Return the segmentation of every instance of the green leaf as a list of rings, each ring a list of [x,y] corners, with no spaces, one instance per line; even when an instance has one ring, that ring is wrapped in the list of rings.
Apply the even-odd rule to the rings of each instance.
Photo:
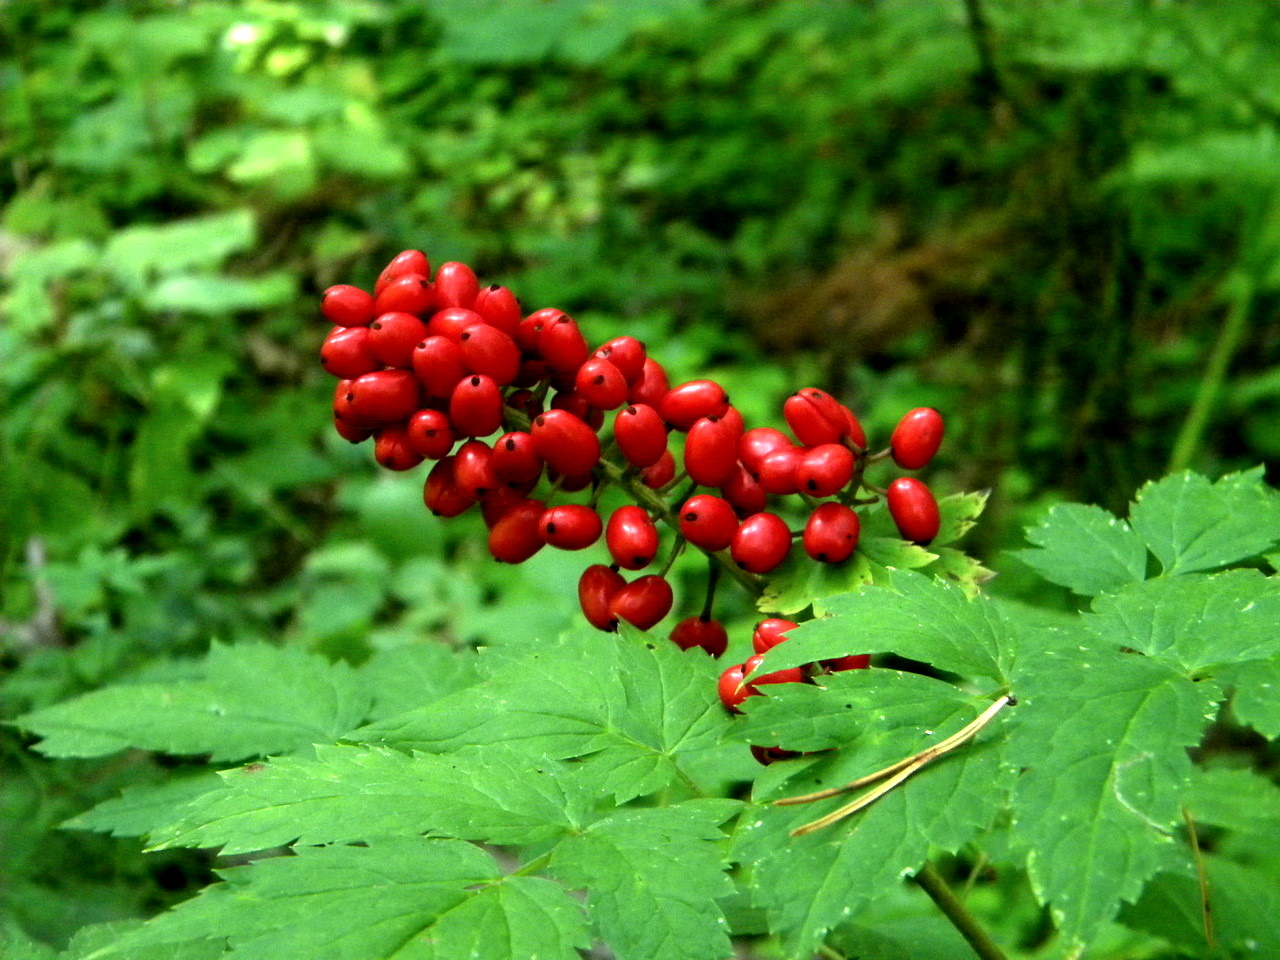
[[[732,953],[723,912],[715,900],[731,895],[734,887],[725,873],[723,850],[725,839],[717,827],[737,806],[731,801],[690,801],[673,807],[618,810],[555,848],[549,871],[570,887],[586,889],[589,909],[601,936],[621,960],[648,960],[659,957],[669,960],[703,960]]]
[[[186,274],[169,277],[147,289],[143,297],[144,306],[151,311],[175,311],[213,316],[237,311],[260,310],[287,304],[296,296],[296,281],[291,274],[277,271],[250,278],[208,274]]]
[[[759,670],[765,672],[850,654],[889,651],[956,673],[989,677],[1004,684],[1014,658],[1015,632],[997,605],[980,596],[972,601],[957,587],[910,570],[892,570],[886,582],[826,600],[827,617],[809,621],[789,633],[787,642],[771,649]]]
[[[103,266],[136,291],[145,293],[152,273],[166,275],[193,269],[216,267],[232,254],[249,249],[255,241],[256,231],[252,213],[247,209],[239,209],[202,217],[170,222],[162,225],[138,225],[116,232],[106,246],[102,259]]]
[[[1049,904],[1067,941],[1084,944],[1114,915],[1122,900],[1135,900],[1145,881],[1169,863],[1175,826],[1181,821],[1181,798],[1190,781],[1192,768],[1186,749],[1198,742],[1220,692],[1212,682],[1194,683],[1166,665],[1147,657],[1091,647],[1081,635],[1079,644],[1027,657],[1014,687],[1020,699],[1009,734],[1008,761],[1017,771],[1013,842],[1027,854],[1032,885],[1041,901]]]
[[[19,717],[14,723],[44,738],[36,748],[49,756],[78,757],[102,756],[132,747],[178,754],[209,754],[213,760],[233,760],[294,750],[309,744],[332,742],[355,728],[368,713],[370,697],[349,667],[297,650],[255,645],[226,646],[214,644],[204,663],[204,679],[161,684],[141,683],[110,686]]]
[[[522,844],[550,839],[574,827],[590,801],[567,765],[544,759],[537,762],[516,748],[495,744],[450,755],[408,755],[384,748],[317,745],[314,758],[286,757],[225,772],[225,788],[198,796],[181,811],[181,817],[152,833],[152,848],[221,846],[223,855],[249,852],[292,843],[311,844],[358,841],[380,836],[433,833],[500,844]]]
[[[423,642],[378,651],[357,670],[368,688],[373,691],[374,700],[370,720],[380,720],[430,703],[445,695],[471,686],[480,680],[474,654],[469,651],[455,651],[443,643]]]
[[[1131,509],[1130,525],[1160,562],[1165,576],[1211,569],[1258,556],[1280,541],[1280,497],[1262,483],[1263,467],[1228,475],[1214,483],[1188,471],[1149,483],[1140,490]]]
[[[458,840],[409,837],[372,841],[366,846],[299,847],[295,856],[268,859],[221,873],[225,881],[205,888],[200,895],[157,917],[136,933],[124,937],[98,956],[131,956],[136,947],[214,939],[223,940],[236,960],[277,960],[282,957],[325,957],[331,960],[380,960],[393,956],[434,957],[431,941],[436,925],[477,893],[468,888],[483,888],[501,880],[495,861],[479,848]]]
[[[782,807],[755,805],[744,811],[735,833],[733,856],[749,866],[753,901],[768,910],[771,930],[781,935],[789,956],[809,956],[828,931],[858,916],[871,902],[895,890],[902,877],[916,871],[936,849],[956,850],[990,825],[1006,802],[1012,773],[999,762],[1005,722],[1002,716],[972,741],[926,767],[857,814],[807,835],[790,837],[791,830],[846,805],[852,794],[808,804]],[[753,800],[760,805],[781,795],[796,795],[847,783],[908,756],[969,723],[988,702],[960,694],[954,687],[942,695],[909,698],[910,681],[884,683],[887,708],[871,713],[848,748],[825,755],[772,764],[757,781]],[[841,694],[859,686],[852,676]]]
[[[1195,821],[1229,829],[1235,834],[1254,834],[1259,840],[1280,835],[1280,787],[1264,776],[1247,769],[1227,769],[1205,770],[1197,768],[1190,788],[1185,797],[1185,804]]]
[[[614,637],[580,627],[557,641],[529,645],[511,653],[489,680],[359,731],[361,737],[434,753],[452,751],[466,745],[514,743],[531,755],[560,759],[588,756],[604,772],[606,788],[621,800],[658,790],[678,774],[682,756],[716,748],[730,721],[714,694],[721,665],[699,651],[685,652],[669,642],[626,629]]]
[[[821,598],[843,593],[874,581],[876,575],[864,552],[858,550],[846,561],[838,564],[816,563],[801,551],[792,550],[792,554],[780,569],[771,574],[756,605],[760,612],[786,616],[801,612]]]
[[[1280,737],[1280,697],[1276,696],[1280,688],[1280,655],[1269,659],[1228,666],[1216,671],[1216,680],[1232,690],[1232,711],[1239,721],[1253,728],[1269,739]]]
[[[931,577],[947,580],[959,588],[969,599],[978,597],[981,585],[995,576],[994,572],[981,564],[976,558],[970,556],[955,548],[931,545],[930,549],[937,558],[920,571]]]
[[[975,524],[985,509],[990,495],[990,490],[976,492],[952,494],[938,499],[940,519],[939,532],[929,544],[929,550],[936,552],[937,547],[949,545],[964,536]]]
[[[63,823],[64,827],[109,833],[114,836],[141,837],[163,824],[172,820],[174,810],[205,793],[218,789],[222,782],[211,770],[190,776],[178,776],[160,783],[135,785],[124,788],[120,795],[100,803],[91,809]]]
[[[1091,597],[1145,579],[1147,551],[1143,542],[1124,521],[1096,506],[1076,504],[1058,504],[1051,508],[1040,524],[1027,530],[1027,538],[1035,547],[1011,553],[1049,580],[1082,595]]]
[[[1163,578],[1129,586],[1116,594],[1095,599],[1092,612],[1083,621],[1104,643],[1136,649],[1192,676],[1217,666],[1280,656],[1280,581],[1253,570],[1233,570],[1218,574],[1195,574],[1171,579]]]

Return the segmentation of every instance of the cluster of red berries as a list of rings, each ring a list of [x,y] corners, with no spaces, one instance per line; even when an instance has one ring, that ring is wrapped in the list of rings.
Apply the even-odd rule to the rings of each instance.
[[[437,516],[454,517],[478,504],[489,530],[488,549],[499,562],[520,563],[547,545],[568,550],[586,549],[603,537],[613,563],[588,565],[579,582],[579,602],[589,623],[608,632],[622,619],[648,630],[668,615],[674,599],[665,571],[686,543],[710,556],[713,572],[726,571],[750,587],[789,557],[795,539],[816,562],[841,563],[855,551],[861,526],[856,507],[883,497],[903,539],[924,544],[938,535],[938,503],[922,481],[904,476],[882,491],[861,480],[866,464],[891,456],[904,469],[922,468],[937,451],[943,435],[942,417],[932,408],[913,409],[898,423],[887,451],[869,455],[865,432],[852,410],[821,389],[805,387],[786,399],[781,412],[792,435],[770,427],[747,428],[722,385],[705,378],[671,386],[663,366],[632,336],[617,337],[592,350],[574,319],[559,309],[545,308],[526,314],[511,290],[497,285],[482,288],[470,266],[455,262],[441,264],[432,278],[427,256],[411,249],[396,256],[380,274],[372,292],[350,285],[332,286],[323,293],[322,312],[334,325],[321,348],[322,365],[339,380],[334,396],[334,426],[340,435],[354,443],[373,437],[375,460],[391,470],[407,470],[432,459],[424,490],[425,505]],[[677,623],[670,638],[685,650],[697,646],[718,657],[728,645],[724,627],[710,615],[710,592],[703,613]],[[677,535],[665,568],[627,581],[621,571],[645,571],[659,555],[661,521]],[[789,495],[804,505],[808,520],[795,533],[770,502]],[[604,519],[597,510],[600,493],[608,484],[624,488],[636,505],[621,506]],[[740,672],[730,708],[774,674],[742,686]],[[608,416],[612,427],[607,448],[599,437]],[[582,490],[587,502],[558,502]],[[677,462],[672,435],[684,435]]]

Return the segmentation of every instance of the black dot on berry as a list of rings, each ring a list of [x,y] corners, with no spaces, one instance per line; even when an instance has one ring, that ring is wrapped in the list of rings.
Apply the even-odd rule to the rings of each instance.
[[[478,387],[481,383],[479,376],[473,376],[470,380],[471,385],[474,387]]]
[[[505,442],[505,446],[508,451],[514,452],[516,448],[515,440],[509,438]]]
[[[345,395],[345,399],[348,403],[354,401],[354,393],[349,393]]]
[[[807,481],[806,487],[812,492],[815,492],[818,488],[815,480],[811,479]]]
[[[817,559],[821,562],[827,562],[827,556],[825,552],[819,552]]]
[[[553,534],[556,532],[556,526],[554,522],[550,522],[546,524],[546,529],[548,533]]]
[[[593,379],[592,383],[598,386],[603,385],[605,381],[605,377],[602,375],[598,375]]]
[[[470,339],[470,335],[469,331],[463,332],[460,337],[460,340],[466,340]]]
[[[491,284],[488,288],[489,292],[494,292],[500,289],[500,285],[495,284]]]
[[[699,518],[696,512],[691,511],[684,514],[684,519],[690,522],[694,522]]]
[[[425,349],[426,345],[426,341],[424,340],[417,345],[417,349]]]
[[[381,323],[375,321],[369,325],[371,329],[381,329]]]

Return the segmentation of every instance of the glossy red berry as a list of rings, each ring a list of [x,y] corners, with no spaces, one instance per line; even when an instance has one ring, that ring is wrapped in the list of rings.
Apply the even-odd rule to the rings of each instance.
[[[835,502],[828,502],[817,507],[806,522],[802,540],[804,548],[809,557],[819,562],[838,563],[848,559],[856,548],[860,531],[860,521],[856,512],[849,507]]]
[[[769,494],[790,495],[799,491],[797,472],[804,453],[803,448],[792,446],[777,448],[763,457],[756,472],[756,477],[763,489]]]
[[[639,570],[649,565],[656,555],[659,545],[659,534],[657,528],[644,510],[638,506],[629,505],[618,508],[611,514],[605,533],[606,544],[615,562],[624,569]]]
[[[631,336],[622,336],[613,339],[602,345],[594,352],[593,356],[610,360],[620,371],[629,387],[636,385],[643,376],[647,354],[644,343]]]
[[[439,307],[453,307],[472,308],[480,288],[477,279],[471,268],[464,263],[454,262],[447,262],[440,265],[437,270],[435,282]]]
[[[376,317],[374,297],[364,290],[351,285],[342,284],[329,287],[324,292],[321,302],[321,311],[325,318],[336,325],[344,327],[354,327],[365,326]]]
[[[320,352],[321,364],[328,373],[339,378],[352,379],[381,368],[382,364],[374,354],[369,344],[369,328],[360,326],[350,327],[335,327],[326,338]]]
[[[565,504],[552,507],[546,510],[539,521],[540,534],[547,544],[566,550],[578,550],[591,546],[600,538],[603,528],[602,520],[596,510],[586,505]]]
[[[522,350],[527,356],[540,357],[539,345],[542,331],[545,325],[563,315],[563,311],[556,308],[542,308],[531,313],[522,320],[517,328],[516,339]]]
[[[870,654],[857,654],[821,661],[821,666],[829,672],[842,672],[848,670],[867,669],[870,665]]]
[[[660,416],[675,429],[685,432],[702,417],[723,416],[729,407],[729,395],[719,383],[706,379],[689,381],[667,391],[657,406]]]
[[[374,292],[376,296],[392,281],[407,274],[417,274],[425,277],[430,275],[430,264],[428,259],[422,251],[416,250],[405,250],[392,259],[379,275]]]
[[[792,440],[779,430],[768,427],[757,427],[746,431],[739,440],[738,456],[743,465],[751,472],[758,475],[764,457],[778,449],[793,449],[795,445]]]
[[[424,502],[429,511],[435,515],[446,518],[456,516],[466,511],[476,502],[475,497],[465,492],[458,486],[454,468],[457,460],[451,456],[446,456],[437,462],[430,472],[424,484]]]
[[[890,445],[893,459],[901,468],[914,470],[924,467],[935,455],[943,439],[944,425],[942,415],[934,408],[915,408],[902,417],[892,434]]]
[[[785,522],[776,514],[760,512],[744,520],[733,537],[730,546],[731,557],[742,568],[753,573],[762,574],[770,572],[786,559],[791,547],[791,533]]]
[[[688,542],[701,549],[714,552],[728,547],[738,530],[739,524],[734,508],[724,499],[710,494],[699,494],[686,501],[679,511],[679,527]]]
[[[602,411],[591,404],[586,397],[574,390],[569,389],[556,393],[550,404],[551,409],[567,411],[585,423],[594,431],[598,431],[604,422],[604,415]]]
[[[578,585],[578,594],[580,606],[588,622],[600,630],[607,631],[617,630],[617,617],[610,611],[610,604],[615,594],[626,586],[626,581],[617,571],[605,565],[596,564],[586,568],[580,577]]]
[[[750,678],[749,685],[754,688],[763,685],[785,683],[802,682],[804,678],[803,671],[797,667],[793,667],[771,672]],[[750,677],[751,672],[757,668],[764,658],[764,654],[754,654],[743,663],[744,675]]]
[[[737,453],[738,441],[741,431],[740,424],[727,417],[713,416],[699,418],[690,426],[685,444],[683,458],[686,471],[691,480],[700,485],[717,487],[728,481],[738,466]]]
[[[466,331],[477,326],[488,326],[483,317],[473,310],[459,307],[450,307],[439,310],[432,314],[426,325],[428,336],[443,336],[458,343]]]
[[[479,291],[471,308],[484,317],[487,322],[514,339],[522,317],[520,302],[508,288],[498,285],[492,285]]]
[[[857,417],[847,406],[841,405],[841,412],[846,422],[845,433],[845,438],[853,443],[861,451],[865,451],[867,447],[867,441],[864,429]]]
[[[669,450],[665,450],[659,459],[652,465],[641,470],[641,480],[647,487],[657,490],[662,489],[674,479],[676,470],[674,457]]]
[[[385,468],[396,471],[403,471],[411,469],[421,463],[424,458],[411,446],[405,426],[396,424],[382,428],[375,435],[374,455],[377,462]]]
[[[455,484],[464,495],[472,499],[480,499],[493,493],[503,485],[493,469],[491,448],[483,441],[472,439],[462,444],[453,456],[453,471]]]
[[[575,320],[564,313],[544,323],[538,339],[538,352],[553,371],[569,374],[573,374],[589,357],[589,348]]]
[[[710,617],[694,616],[681,621],[674,627],[669,638],[683,650],[700,648],[713,657],[720,657],[728,647],[728,634],[722,623]]]
[[[368,327],[368,345],[379,361],[388,366],[406,369],[411,367],[415,347],[426,337],[426,326],[418,317],[411,313],[393,311],[379,315]]]
[[[415,346],[412,358],[412,368],[417,379],[421,382],[429,396],[445,399],[451,397],[455,388],[467,373],[463,360],[460,345],[445,336],[429,336]]]
[[[487,544],[491,554],[497,561],[515,564],[523,562],[538,552],[544,545],[539,528],[539,522],[545,507],[543,501],[530,499],[517,502],[506,510],[491,528]]]
[[[892,481],[887,492],[887,503],[890,514],[903,539],[927,546],[938,534],[940,529],[940,514],[938,504],[931,490],[922,482],[914,478],[904,477]]]
[[[622,454],[631,465],[637,467],[647,467],[657,462],[667,450],[668,431],[665,423],[653,408],[645,404],[634,404],[624,408],[615,415],[613,426],[614,437]]]
[[[737,664],[729,667],[720,674],[717,686],[719,698],[726,709],[732,713],[740,713],[739,706],[753,691],[747,687],[744,681],[744,664]]]
[[[560,473],[569,476],[579,476],[590,473],[599,460],[600,454],[599,438],[591,427],[568,411],[551,409],[533,419],[530,431],[535,448],[544,461]]]
[[[673,592],[669,583],[663,576],[653,574],[640,577],[623,587],[614,594],[609,605],[609,611],[617,619],[625,620],[641,630],[649,630],[664,618],[673,606]]]
[[[740,463],[727,482],[721,486],[721,496],[732,505],[738,516],[743,518],[766,509],[768,494],[755,477]]]
[[[535,449],[531,435],[522,431],[513,431],[503,435],[494,443],[492,458],[494,471],[502,481],[510,483],[525,483],[536,480],[541,476],[544,464],[542,459]]]
[[[383,425],[402,422],[418,409],[420,400],[420,388],[414,373],[404,370],[382,370],[368,373],[356,378],[350,382],[342,414],[344,419],[357,426]]]
[[[351,443],[356,444],[360,443],[372,436],[375,431],[371,428],[359,427],[349,423],[334,413],[333,420],[335,431],[344,439]]]
[[[810,446],[840,442],[845,434],[848,424],[839,402],[824,391],[814,388],[806,388],[789,397],[784,403],[783,412],[788,425],[800,443]]]
[[[474,374],[459,381],[450,397],[449,406],[449,418],[456,433],[462,436],[481,437],[487,436],[498,430],[502,424],[503,406],[501,389],[492,378],[483,374]]]
[[[579,368],[575,376],[574,390],[591,406],[600,410],[611,410],[622,406],[626,401],[628,390],[626,382],[620,370],[609,359],[598,357],[588,358]]]
[[[661,401],[669,390],[669,380],[662,364],[648,356],[644,362],[640,378],[631,385],[627,401],[633,404],[645,404],[657,409]]]
[[[797,622],[782,618],[768,618],[756,624],[752,637],[753,650],[758,654],[763,654],[786,639],[785,633],[798,626]]]
[[[486,324],[477,324],[463,331],[459,337],[459,344],[464,362],[470,372],[490,376],[501,388],[511,384],[517,377],[521,364],[520,350],[512,338],[497,328]]]
[[[849,448],[840,443],[827,443],[805,450],[796,467],[795,479],[798,490],[814,497],[829,497],[839,492],[851,481],[856,460]]]
[[[409,419],[407,425],[408,442],[413,449],[424,458],[438,460],[450,453],[456,440],[449,419],[443,412],[432,409],[423,409],[415,412]]]
[[[374,304],[376,315],[392,312],[404,312],[420,316],[428,313],[436,307],[436,290],[424,275],[410,273],[398,277],[388,282],[375,298]]]

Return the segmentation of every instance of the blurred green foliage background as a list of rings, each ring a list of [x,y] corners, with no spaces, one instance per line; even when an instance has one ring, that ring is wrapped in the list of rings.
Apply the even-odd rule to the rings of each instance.
[[[477,519],[440,524],[421,509],[421,470],[393,477],[331,433],[330,380],[319,367],[319,291],[338,281],[370,286],[383,263],[405,247],[471,263],[484,281],[508,284],[529,304],[572,311],[593,341],[633,333],[679,378],[719,376],[753,425],[780,424],[780,401],[801,385],[826,386],[860,411],[876,444],[910,406],[935,405],[948,416],[948,442],[930,477],[940,492],[993,487],[992,507],[969,549],[1002,571],[992,589],[1022,590],[1020,571],[997,556],[1044,504],[1068,497],[1122,510],[1138,484],[1176,466],[1212,473],[1280,460],[1280,20],[1274,0],[1065,0],[1041,5],[1008,0],[380,0],[121,2],[3,0],[0,24],[0,716],[10,716],[219,640],[279,639],[355,658],[430,634],[462,644],[494,637],[515,620],[545,634],[574,617],[578,559],[541,555],[517,570],[489,562]],[[54,937],[86,921],[152,910],[188,882],[101,839],[40,832],[118,787],[120,770],[39,771],[0,790],[0,816],[18,822],[38,804],[43,822],[0,840],[6,894],[29,930]],[[54,868],[70,843],[101,845],[89,882],[64,891]],[[25,762],[16,732],[0,728],[6,767]]]

